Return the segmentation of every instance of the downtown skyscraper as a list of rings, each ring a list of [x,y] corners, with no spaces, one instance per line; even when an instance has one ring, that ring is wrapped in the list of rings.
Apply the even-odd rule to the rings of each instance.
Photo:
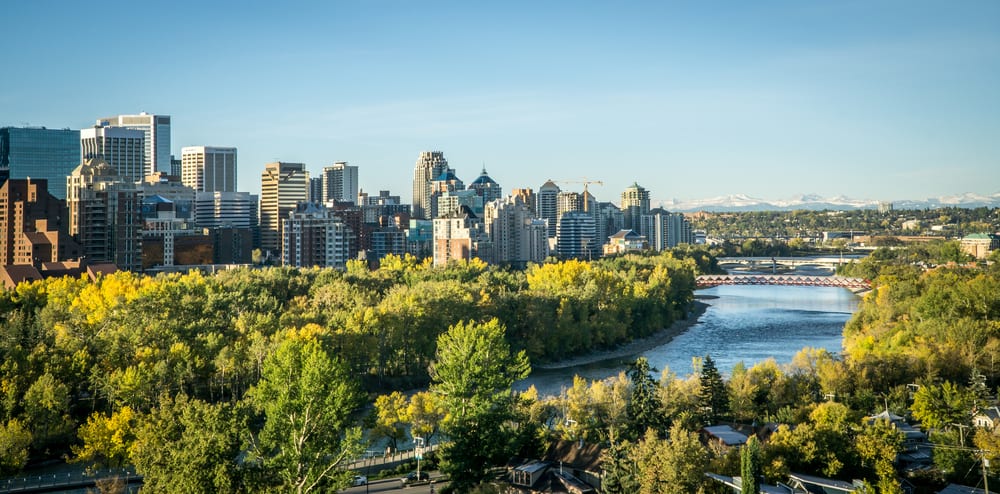
[[[412,204],[412,218],[429,220],[433,219],[431,206],[432,182],[449,170],[448,163],[442,151],[425,151],[420,154],[414,169]]]
[[[273,162],[266,165],[261,177],[260,218],[261,246],[263,250],[270,251],[273,255],[280,256],[280,250],[282,241],[282,223],[296,207],[299,203],[308,201],[308,192],[309,176],[303,163]]]
[[[197,192],[236,192],[237,164],[237,148],[230,147],[190,146],[182,148],[182,167],[181,180],[184,185],[192,188]]]
[[[67,129],[48,129],[44,127],[0,127],[0,186],[6,178],[17,179],[46,179],[50,193],[58,199],[65,199],[66,178],[80,163],[80,131]]]
[[[321,178],[322,202],[331,201],[357,203],[357,199],[359,190],[358,181],[358,167],[350,165],[346,162],[337,162],[330,166],[324,167]]]
[[[120,115],[97,119],[97,125],[103,127],[116,127],[137,130],[142,132],[144,141],[143,154],[143,166],[144,170],[139,179],[146,175],[150,175],[156,172],[171,173],[171,117],[167,115],[153,115],[142,112],[137,115]]]

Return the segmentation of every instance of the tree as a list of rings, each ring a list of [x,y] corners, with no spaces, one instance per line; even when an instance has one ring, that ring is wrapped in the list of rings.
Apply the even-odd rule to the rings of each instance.
[[[241,438],[246,426],[238,409],[230,404],[210,404],[181,395],[173,399],[168,396],[161,397],[158,407],[137,420],[136,439],[129,454],[139,473],[144,476],[144,488],[157,492],[207,492],[230,493],[246,490],[241,485],[239,458],[242,450]]]
[[[656,381],[652,378],[650,373],[654,371],[645,357],[639,357],[635,362],[629,365],[627,374],[631,382],[631,392],[629,401],[626,408],[628,413],[630,438],[639,438],[647,429],[651,428],[659,433],[663,431],[665,424],[665,419],[658,393],[658,386]]]
[[[639,490],[637,465],[632,458],[632,450],[635,446],[627,440],[612,445],[602,451],[602,464],[604,471],[604,478],[602,482],[603,493],[611,494],[631,494]]]
[[[439,430],[443,421],[447,414],[440,396],[428,391],[416,392],[411,398],[406,410],[406,416],[409,420],[412,434],[423,437],[430,443]]]
[[[902,446],[903,437],[901,432],[896,429],[886,420],[880,419],[862,429],[855,438],[855,447],[859,456],[867,466],[873,468],[878,479],[877,484],[878,489],[881,494],[902,494],[902,489],[897,479],[893,463]]]
[[[251,402],[264,417],[263,428],[250,445],[253,455],[282,482],[281,489],[303,493],[325,488],[335,480],[338,468],[347,460],[360,453],[360,428],[351,427],[350,415],[361,403],[362,395],[343,364],[331,355],[313,338],[287,338],[264,362],[260,382],[248,392]]]
[[[124,406],[109,416],[99,413],[94,413],[78,430],[78,435],[83,444],[79,446],[73,446],[72,451],[77,456],[74,461],[91,463],[91,467],[101,467],[105,466],[115,468],[122,467],[130,461],[129,451],[135,439],[135,413],[129,406]]]
[[[26,413],[30,417],[35,441],[41,445],[45,445],[54,438],[58,439],[65,434],[71,433],[74,425],[69,415],[69,405],[70,401],[68,387],[49,373],[45,373],[36,380],[24,395],[24,404]]]
[[[389,438],[393,449],[397,449],[399,440],[405,439],[405,431],[404,426],[409,420],[407,416],[407,402],[406,398],[402,393],[395,391],[388,395],[380,395],[374,403],[376,416],[375,427],[373,432],[376,436]]]
[[[704,480],[704,472],[708,462],[708,454],[695,433],[689,431],[678,425],[674,425],[669,432],[669,439],[659,439],[653,430],[649,429],[642,440],[633,451],[633,461],[637,464],[639,488],[637,492],[651,494],[664,492],[677,493],[697,493]]]
[[[452,441],[442,448],[440,469],[451,477],[453,484],[460,489],[468,487],[486,478],[489,467],[508,459],[518,446],[511,441],[515,436],[511,430],[510,421],[513,417],[513,396],[511,391],[512,383],[529,375],[530,367],[524,351],[514,354],[504,336],[505,329],[495,318],[485,323],[456,323],[438,338],[436,357],[429,370],[432,380],[431,391],[441,395],[451,415],[445,419],[444,430]]]
[[[700,378],[699,404],[701,408],[703,419],[706,424],[712,424],[717,422],[728,414],[729,410],[728,394],[725,383],[713,360],[710,355],[706,355],[703,362]]]
[[[760,494],[760,479],[762,475],[761,445],[756,435],[751,435],[740,451],[742,487],[741,492],[751,494]]]
[[[911,410],[915,419],[919,420],[924,428],[931,429],[938,429],[950,427],[954,424],[967,425],[971,420],[969,414],[973,401],[972,392],[946,380],[941,385],[927,384],[920,386],[914,394]]]
[[[0,424],[0,474],[7,474],[20,471],[25,465],[28,459],[28,448],[32,441],[32,436],[30,430],[17,419],[13,419],[5,424]]]

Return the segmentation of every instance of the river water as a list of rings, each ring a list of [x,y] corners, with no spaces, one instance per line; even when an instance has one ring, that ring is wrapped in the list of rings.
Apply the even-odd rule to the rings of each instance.
[[[560,369],[539,369],[515,385],[515,389],[522,390],[534,385],[541,395],[554,395],[571,386],[575,374],[593,381],[616,375],[639,356],[645,356],[658,371],[668,368],[681,378],[691,373],[693,357],[711,356],[722,373],[727,374],[737,362],[741,361],[748,367],[772,357],[780,364],[788,363],[797,352],[805,347],[823,348],[834,353],[842,351],[842,333],[844,325],[857,309],[860,298],[845,288],[786,286],[721,286],[697,291],[696,295],[709,305],[697,323],[668,343],[652,348],[633,356]]]

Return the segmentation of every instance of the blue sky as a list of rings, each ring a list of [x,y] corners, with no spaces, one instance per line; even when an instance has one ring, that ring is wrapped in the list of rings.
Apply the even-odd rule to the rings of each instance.
[[[603,180],[604,186],[590,188],[599,199],[618,201],[621,191],[634,181],[650,190],[653,201],[702,198],[741,193],[774,200],[802,193],[885,200],[1000,191],[1000,2],[851,1],[671,2],[457,2],[360,0],[308,2],[7,2],[0,9],[7,43],[0,74],[0,124],[83,128],[102,116],[143,111],[172,115],[174,154],[187,145],[238,146],[240,189],[257,193],[263,164],[276,160],[305,162],[313,172],[337,160],[358,165],[363,190],[387,189],[409,200],[414,162],[421,150],[442,150],[461,179],[471,182],[484,166],[504,188],[537,187],[546,180]]]

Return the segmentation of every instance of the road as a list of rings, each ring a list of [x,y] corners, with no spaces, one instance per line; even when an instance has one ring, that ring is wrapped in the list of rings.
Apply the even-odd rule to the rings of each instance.
[[[386,479],[373,480],[366,486],[352,487],[343,491],[344,493],[355,494],[380,493],[383,492],[396,492],[410,494],[431,494],[431,484],[425,483],[411,486],[403,487],[398,477]],[[431,475],[435,494],[440,492],[442,488],[449,483],[438,481],[441,475],[434,471]]]

